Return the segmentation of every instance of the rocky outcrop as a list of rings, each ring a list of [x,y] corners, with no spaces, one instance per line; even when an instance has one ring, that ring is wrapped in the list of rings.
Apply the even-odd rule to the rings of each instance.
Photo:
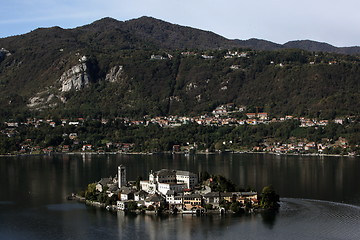
[[[109,72],[106,76],[105,81],[112,82],[117,82],[121,81],[124,77],[124,75],[123,66],[119,65],[121,66],[115,66],[112,68],[111,68]]]
[[[90,81],[90,76],[88,72],[88,68],[86,62],[83,62],[73,67],[67,71],[63,73],[59,81],[60,81],[61,85],[60,91],[63,92],[67,92],[73,90],[78,91],[89,85]]]
[[[0,51],[0,61],[4,59],[6,59],[4,58],[11,55],[11,53],[9,51],[3,48],[1,48]]]
[[[58,81],[60,84],[60,89],[57,82],[56,86],[51,86],[44,90],[38,93],[34,96],[28,99],[27,106],[30,108],[28,109],[41,110],[49,108],[54,107],[62,103],[66,103],[67,100],[64,93],[73,90],[78,91],[86,87],[90,84],[91,77],[89,68],[86,56],[84,56],[79,59],[79,64],[75,65],[70,69],[63,73]]]
[[[62,100],[60,97],[53,94],[49,94],[48,90],[36,94],[36,96],[29,98],[27,105],[28,108],[30,109],[37,110],[41,110],[49,108],[56,107],[58,104],[60,99],[61,102]]]

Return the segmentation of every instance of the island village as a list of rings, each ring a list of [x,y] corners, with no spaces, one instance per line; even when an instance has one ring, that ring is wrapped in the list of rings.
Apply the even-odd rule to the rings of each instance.
[[[96,206],[105,207],[109,210],[129,211],[143,213],[173,213],[192,214],[221,213],[232,212],[230,213],[252,212],[256,209],[261,208],[277,208],[279,199],[271,187],[264,187],[270,190],[270,194],[274,194],[275,203],[263,202],[255,191],[225,191],[229,189],[234,186],[231,182],[220,176],[220,180],[213,177],[207,173],[201,177],[204,182],[200,183],[198,175],[188,171],[164,169],[157,171],[150,171],[148,180],[127,181],[126,168],[124,165],[119,165],[117,177],[103,178],[95,183],[89,184],[88,189],[83,194],[84,197],[77,196],[74,198],[85,200],[87,204]],[[220,185],[223,186],[230,186],[230,188],[221,188],[225,190],[223,191],[211,191]]]

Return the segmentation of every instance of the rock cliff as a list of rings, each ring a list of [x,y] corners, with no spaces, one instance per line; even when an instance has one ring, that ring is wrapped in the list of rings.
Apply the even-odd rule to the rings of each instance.
[[[88,72],[88,68],[86,62],[83,62],[79,64],[74,66],[70,69],[62,74],[62,75],[59,81],[60,81],[61,85],[60,91],[63,92],[67,92],[73,90],[78,91],[89,85],[90,81],[90,76]]]
[[[121,81],[124,77],[124,75],[123,66],[119,65],[120,66],[115,66],[112,68],[111,68],[109,72],[106,76],[105,81],[112,82],[116,82]]]

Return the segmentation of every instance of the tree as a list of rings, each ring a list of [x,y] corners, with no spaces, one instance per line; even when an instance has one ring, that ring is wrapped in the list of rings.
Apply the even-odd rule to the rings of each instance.
[[[110,197],[108,198],[107,199],[105,203],[107,205],[116,205],[118,198],[119,197],[115,194]]]
[[[226,201],[227,200],[222,199],[221,201],[220,199],[219,205],[220,207],[226,209],[224,210],[229,210],[231,205],[232,204]]]
[[[91,200],[92,201],[97,199],[96,187],[96,183],[90,183],[92,184],[88,184],[88,187],[85,192],[85,197],[87,200]]]
[[[109,198],[105,192],[102,192],[98,194],[97,197],[97,201],[101,203],[106,203],[108,199]]]
[[[128,210],[130,211],[134,211],[138,209],[137,202],[133,201],[130,201],[128,204]]]
[[[279,200],[279,196],[275,191],[272,185],[271,185],[263,188],[261,196],[260,206],[264,209],[277,209],[281,206],[278,204]]]
[[[202,171],[200,174],[200,182],[206,181],[207,180],[211,177],[209,173],[206,171]]]
[[[231,181],[220,175],[216,176],[213,176],[213,181],[212,181],[210,186],[212,191],[215,192],[219,191],[220,192],[231,192],[235,191],[235,184],[231,182]]]
[[[240,203],[236,201],[234,202],[230,205],[230,210],[235,213],[239,213],[243,212],[243,209],[241,207],[241,203]]]
[[[206,210],[212,210],[213,209],[213,205],[211,204],[207,204],[204,206]]]

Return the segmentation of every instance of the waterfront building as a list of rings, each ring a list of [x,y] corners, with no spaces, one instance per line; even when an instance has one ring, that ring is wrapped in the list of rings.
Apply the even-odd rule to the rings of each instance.
[[[166,194],[166,201],[171,209],[176,208],[181,209],[183,206],[183,194],[181,193],[176,193],[175,191],[169,190]]]
[[[165,199],[160,195],[155,193],[156,194],[151,194],[145,199],[144,203],[146,207],[152,206],[157,207],[159,207],[165,203]]]
[[[235,199],[235,194],[231,192],[221,192],[220,195],[221,199],[226,201],[229,202],[233,202]]]
[[[184,195],[183,198],[183,208],[186,209],[190,210],[194,208],[201,208],[202,206],[202,196],[199,194],[190,194],[188,195]]]
[[[128,209],[129,203],[132,201],[117,201],[117,209],[119,210],[123,210],[123,211],[127,209]]]
[[[241,203],[244,204],[247,202],[252,202],[250,203],[257,204],[258,202],[258,197],[257,192],[233,192],[234,196],[236,196],[236,201]]]
[[[206,204],[210,204],[216,207],[219,207],[220,201],[221,199],[220,192],[209,192],[203,195],[205,205]]]

